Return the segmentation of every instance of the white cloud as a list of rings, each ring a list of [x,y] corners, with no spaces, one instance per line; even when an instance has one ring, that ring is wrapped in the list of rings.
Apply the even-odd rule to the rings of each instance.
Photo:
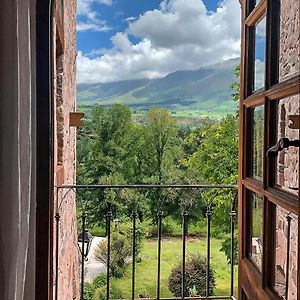
[[[103,82],[141,78],[157,78],[177,70],[196,69],[201,66],[240,56],[240,6],[238,0],[224,0],[216,12],[208,12],[202,0],[164,0],[158,9],[146,12],[137,19],[130,22],[127,32],[119,33],[112,37],[113,48],[108,50],[103,54],[96,57],[91,57],[80,52],[78,58],[78,82]],[[135,44],[130,41],[130,35],[137,37],[142,41]]]
[[[262,61],[258,59],[255,62],[255,75],[254,86],[254,90],[256,90],[260,89],[264,87],[265,74],[265,62]]]
[[[96,11],[92,9],[93,4],[99,3],[98,4],[112,5],[114,1],[110,0],[78,0],[77,5],[77,15],[84,19],[84,20],[85,21],[81,20],[77,23],[77,31],[93,31],[106,32],[112,29],[107,25],[105,20],[100,19],[97,12]]]
[[[132,16],[127,18],[123,21],[130,22],[134,21],[138,18],[136,17],[134,17]]]

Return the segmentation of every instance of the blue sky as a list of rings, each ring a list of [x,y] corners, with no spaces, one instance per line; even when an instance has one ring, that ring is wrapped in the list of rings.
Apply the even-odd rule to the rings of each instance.
[[[204,65],[218,62],[239,56],[240,46],[240,8],[238,0],[78,0],[77,33],[78,62],[77,69],[77,77],[79,83],[107,82],[143,78],[153,78],[162,77],[169,73],[179,70],[196,69]]]
[[[77,48],[84,53],[90,53],[93,49],[102,48],[109,48],[113,46],[110,38],[118,32],[125,31],[128,25],[126,19],[134,17],[136,18],[148,11],[153,10],[158,8],[162,0],[114,0],[110,5],[96,1],[91,3],[91,9],[99,14],[99,18],[105,20],[107,25],[110,28],[106,31],[94,31],[90,30],[82,31],[78,31],[77,36]],[[220,0],[205,0],[204,3],[208,11],[216,11]],[[78,23],[86,21],[87,17],[84,15],[78,15]],[[140,39],[135,39],[131,36],[132,41],[138,42]]]

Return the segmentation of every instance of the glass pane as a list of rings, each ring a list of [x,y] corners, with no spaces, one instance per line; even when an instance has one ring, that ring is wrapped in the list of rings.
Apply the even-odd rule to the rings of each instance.
[[[276,179],[275,177],[276,186],[285,190],[291,193],[298,194],[299,180],[299,148],[292,146],[279,152],[276,163]],[[294,129],[289,127],[290,123],[289,117],[295,115],[300,115],[300,94],[282,99],[277,103],[277,141],[281,138],[285,137],[291,140],[296,140],[300,138],[299,133],[299,129]]]
[[[276,227],[275,260],[275,277],[274,288],[281,297],[283,299],[296,300],[297,286],[297,258],[298,253],[297,249],[298,243],[298,219],[296,215],[290,213],[286,210],[278,206],[277,205],[276,212]],[[288,293],[288,297],[286,297],[286,292]],[[288,274],[288,283],[287,280],[287,272]]]
[[[259,90],[260,89],[264,87],[265,73],[265,56],[266,34],[266,17],[263,17],[260,22],[257,23],[255,27],[255,46],[254,59],[255,57],[254,74],[253,91]]]
[[[279,61],[279,81],[281,82],[300,73],[300,45],[299,43],[300,29],[299,23],[300,24],[300,0],[281,0],[280,3],[281,7],[280,20],[280,38]]]
[[[262,266],[262,249],[263,245],[262,245],[263,223],[263,207],[264,201],[261,197],[254,193],[251,193],[251,206],[252,212],[251,239],[251,247],[250,256],[252,260],[261,272]]]
[[[256,179],[258,180],[262,180],[263,176],[263,171],[264,137],[264,106],[256,106],[252,111],[252,147],[252,171],[251,176]]]

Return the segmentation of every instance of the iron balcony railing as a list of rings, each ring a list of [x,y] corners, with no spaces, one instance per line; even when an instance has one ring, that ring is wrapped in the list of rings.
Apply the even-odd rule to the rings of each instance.
[[[237,199],[237,186],[233,185],[200,185],[196,184],[186,185],[162,184],[158,185],[152,184],[145,184],[125,185],[116,184],[114,185],[66,185],[56,187],[57,193],[57,200],[60,192],[62,193],[61,199],[57,203],[55,219],[56,221],[56,269],[55,292],[55,299],[58,300],[58,291],[59,281],[57,276],[58,272],[59,258],[58,252],[59,246],[60,214],[60,204],[67,195],[72,191],[76,193],[80,190],[104,190],[127,191],[133,189],[143,192],[151,190],[163,191],[185,191],[190,193],[185,194],[185,198],[192,198],[198,192],[204,192],[211,191],[209,201],[207,202],[205,215],[207,222],[207,248],[206,259],[207,263],[206,268],[206,296],[190,297],[185,295],[186,280],[186,258],[189,210],[192,206],[186,205],[181,206],[182,214],[182,268],[181,297],[165,298],[161,297],[161,265],[162,243],[162,228],[164,213],[161,206],[157,206],[157,282],[156,297],[151,299],[171,300],[182,299],[236,299],[234,295],[234,254],[237,249],[235,249],[234,241]],[[228,212],[230,219],[230,236],[231,240],[230,253],[230,291],[229,295],[217,296],[210,295],[211,237],[211,225],[215,201],[216,197],[226,190],[231,196],[230,203],[230,208]],[[110,278],[111,228],[113,217],[112,204],[108,199],[107,203],[106,220],[107,254],[106,271],[106,299],[110,299]],[[135,287],[136,277],[136,241],[137,211],[133,207],[131,216],[132,224],[132,268],[131,299],[136,299]],[[84,209],[81,213],[81,250],[81,299],[83,300],[84,284],[85,262],[87,254],[84,250],[84,238],[86,234],[87,225],[86,221],[87,213]]]

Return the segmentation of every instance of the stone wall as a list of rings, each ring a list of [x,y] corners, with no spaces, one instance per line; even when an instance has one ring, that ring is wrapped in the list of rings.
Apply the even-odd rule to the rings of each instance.
[[[275,287],[279,294],[284,298],[286,288],[285,284],[287,260],[287,246],[290,242],[289,262],[290,264],[289,271],[289,277],[288,300],[295,300],[297,297],[297,288],[298,230],[298,217],[278,206],[276,214],[276,245],[275,276]],[[279,69],[279,81],[281,82],[299,74],[300,70],[300,2],[297,0],[281,0],[280,31],[280,46]],[[291,147],[280,152],[277,161],[277,171],[276,182],[278,186],[288,192],[299,196],[299,148]],[[287,137],[292,140],[299,139],[299,130],[289,128],[289,115],[300,115],[300,99],[299,94],[279,100],[278,105],[278,129],[277,127],[278,138]],[[288,225],[287,216],[291,216],[290,239],[288,242]]]
[[[300,2],[297,0],[281,0],[280,3],[281,7],[280,28],[280,62],[279,71],[280,75],[279,82],[299,74],[300,70],[300,63],[299,61],[300,49],[299,45],[300,41]]]
[[[60,18],[61,23],[57,22],[58,19],[56,15],[56,25],[55,29],[56,35],[54,42],[56,46],[56,50],[54,54],[56,58],[54,79],[55,97],[55,168],[55,185],[76,184],[76,127],[69,127],[69,114],[76,111],[76,0],[63,0],[63,10],[59,9],[58,11],[63,14]],[[54,225],[53,229],[54,237],[53,265],[54,287],[55,292],[56,277],[57,275],[58,291],[58,299],[79,299],[79,274],[76,217],[76,197],[74,191],[60,190],[54,204],[54,218],[57,211],[59,215],[58,263],[58,272],[56,272],[56,219],[54,219]]]
[[[289,244],[290,242],[289,263],[289,275],[288,300],[296,300],[297,294],[296,295],[297,287],[297,266],[298,230],[298,218],[295,214],[291,214],[286,210],[277,206],[276,215],[276,240],[275,273],[275,288],[281,297],[282,296],[284,298],[286,287],[285,285],[286,281],[287,255],[288,237],[288,224],[287,217],[291,217],[290,230],[290,237]]]

